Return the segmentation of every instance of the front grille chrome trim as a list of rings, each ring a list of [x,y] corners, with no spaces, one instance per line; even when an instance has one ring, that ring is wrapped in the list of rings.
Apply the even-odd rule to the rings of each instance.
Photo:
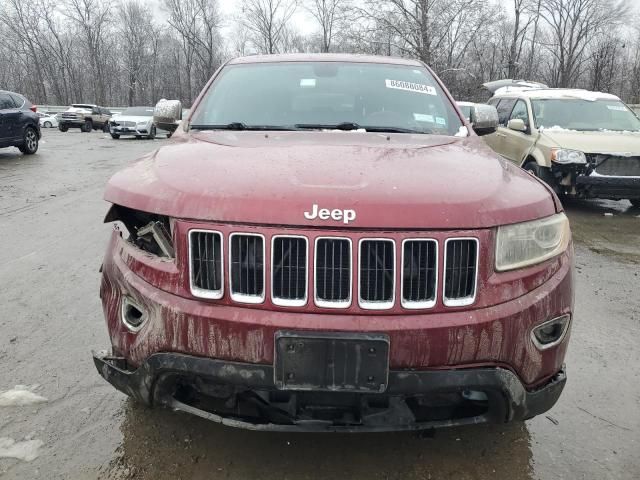
[[[336,309],[344,309],[350,307],[352,302],[353,278],[353,244],[352,239],[348,237],[330,236],[321,236],[314,239],[314,260],[313,264],[314,292],[314,302],[317,307]],[[317,278],[318,242],[321,240],[343,240],[348,242],[350,255],[349,262],[349,283],[348,288],[349,296],[347,300],[341,301],[329,301],[318,298],[318,290],[316,282]]]
[[[359,267],[358,276],[358,304],[362,309],[373,310],[384,310],[391,309],[395,305],[396,289],[396,242],[390,238],[370,237],[372,238],[361,238],[358,243],[358,263]],[[363,242],[372,241],[389,242],[392,246],[392,267],[393,271],[391,293],[392,291],[392,296],[390,300],[386,301],[368,301],[363,299],[361,291],[362,271],[362,248]]]
[[[188,233],[188,252],[189,274],[189,284],[191,294],[195,297],[214,300],[221,299],[224,295],[225,274],[224,263],[224,237],[222,233],[216,230],[198,229],[191,229]],[[196,233],[204,233],[218,235],[220,240],[220,273],[221,277],[220,288],[216,290],[201,289],[194,284],[194,275],[193,264],[194,262],[192,248],[192,234]]]
[[[475,301],[477,294],[478,271],[480,251],[479,250],[479,240],[474,237],[453,237],[445,239],[444,250],[443,276],[442,289],[442,296],[444,305],[448,307],[459,307],[472,305]],[[474,275],[473,288],[473,294],[474,295],[460,298],[449,298],[446,296],[447,254],[447,246],[449,242],[454,241],[460,241],[458,240],[475,242],[476,249]]]
[[[401,269],[401,287],[400,294],[402,307],[406,309],[428,309],[432,308],[436,305],[438,297],[439,263],[439,242],[435,239],[431,238],[417,237],[415,238],[407,238],[403,239],[401,247],[401,262],[398,267]],[[405,244],[408,242],[430,242],[434,244],[435,248],[435,254],[434,291],[434,295],[432,300],[422,301],[416,301],[406,300],[404,297],[404,284],[405,280],[404,275],[405,249]]]
[[[308,286],[310,273],[308,268],[309,262],[309,242],[307,237],[300,235],[289,235],[279,234],[272,237],[271,242],[270,288],[271,300],[274,305],[286,307],[301,307],[306,305],[309,297]],[[304,240],[305,246],[305,273],[304,277],[305,285],[305,294],[303,299],[288,299],[276,297],[274,294],[274,284],[273,277],[275,273],[274,251],[275,241],[280,238],[291,239],[300,239]]]
[[[228,254],[229,270],[228,279],[230,296],[232,300],[239,303],[254,304],[259,304],[263,303],[265,299],[266,282],[266,274],[267,266],[265,265],[266,253],[266,243],[265,236],[261,234],[244,232],[235,232],[230,234],[228,238],[229,246],[229,256]],[[262,256],[263,260],[262,277],[262,295],[248,295],[240,293],[235,293],[233,290],[233,264],[232,239],[237,236],[250,236],[262,238]]]

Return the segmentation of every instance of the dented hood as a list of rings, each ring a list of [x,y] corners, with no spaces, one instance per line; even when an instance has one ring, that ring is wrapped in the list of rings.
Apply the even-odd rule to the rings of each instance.
[[[184,135],[114,175],[108,183],[105,195],[107,201],[139,210],[183,218],[224,222],[338,228],[346,226],[343,220],[306,218],[303,212],[311,212],[314,204],[323,209],[355,210],[356,218],[347,225],[357,228],[390,229],[461,229],[489,227],[539,218],[555,213],[555,204],[548,190],[528,174],[492,153],[478,137],[459,138],[430,135],[382,134],[353,132],[250,132],[213,131]]]

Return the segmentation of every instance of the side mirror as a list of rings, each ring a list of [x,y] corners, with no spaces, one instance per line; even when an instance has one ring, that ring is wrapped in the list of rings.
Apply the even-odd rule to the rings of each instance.
[[[161,99],[156,105],[154,110],[153,121],[157,128],[173,133],[177,128],[182,117],[182,103],[178,100],[171,100]]]
[[[507,128],[511,129],[512,130],[521,132],[525,132],[527,131],[527,127],[522,119],[512,119],[508,121]]]
[[[497,109],[493,105],[475,104],[471,109],[470,122],[475,133],[480,136],[491,134],[495,132],[498,128],[499,120]]]

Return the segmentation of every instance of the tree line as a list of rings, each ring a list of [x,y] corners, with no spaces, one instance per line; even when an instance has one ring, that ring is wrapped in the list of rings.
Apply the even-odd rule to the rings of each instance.
[[[424,61],[439,74],[458,100],[486,100],[480,85],[487,81],[505,78],[521,78],[542,82],[554,87],[576,87],[615,93],[631,104],[640,102],[640,22],[630,0],[238,0],[239,8],[232,16],[223,16],[217,0],[162,0],[160,12],[154,11],[147,0],[107,0],[3,0],[0,4],[0,88],[21,92],[37,104],[66,104],[77,102],[94,102],[101,105],[154,105],[159,98],[178,98],[188,106],[218,67],[230,57],[260,53],[313,52],[341,52],[412,57]],[[314,31],[302,33],[296,21],[304,14],[315,27]]]

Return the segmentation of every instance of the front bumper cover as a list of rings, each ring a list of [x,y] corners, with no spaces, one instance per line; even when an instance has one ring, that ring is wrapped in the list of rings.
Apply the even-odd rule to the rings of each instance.
[[[187,412],[222,424],[254,430],[287,431],[390,431],[413,430],[481,423],[499,423],[530,418],[545,412],[556,403],[565,385],[566,375],[563,368],[545,384],[529,392],[514,373],[504,368],[476,368],[420,371],[389,371],[388,388],[384,394],[349,394],[343,393],[279,391],[275,386],[273,366],[269,365],[232,362],[173,353],[159,353],[152,355],[137,369],[128,369],[125,359],[100,352],[93,354],[94,362],[100,374],[117,389],[147,405],[163,405],[175,410]],[[454,415],[450,418],[419,418],[410,406],[416,398],[460,395],[472,391],[486,393],[486,408],[471,415]],[[315,408],[333,408],[336,404],[351,411],[348,421],[325,420],[297,414],[296,395],[304,396],[304,402],[320,402]],[[219,397],[229,396],[224,404],[231,407],[223,413],[207,407],[207,402],[189,402],[189,395],[181,395],[180,390],[185,381],[194,386],[208,384],[208,391]],[[243,395],[254,403],[262,414],[261,418],[247,416],[240,413],[240,407],[233,395]],[[285,395],[291,411],[273,405],[264,399],[270,394]],[[370,408],[370,403],[378,404],[378,408]]]
[[[576,185],[579,192],[588,197],[595,197],[617,199],[631,199],[640,198],[640,177],[623,176],[585,175],[580,175],[576,177]]]

